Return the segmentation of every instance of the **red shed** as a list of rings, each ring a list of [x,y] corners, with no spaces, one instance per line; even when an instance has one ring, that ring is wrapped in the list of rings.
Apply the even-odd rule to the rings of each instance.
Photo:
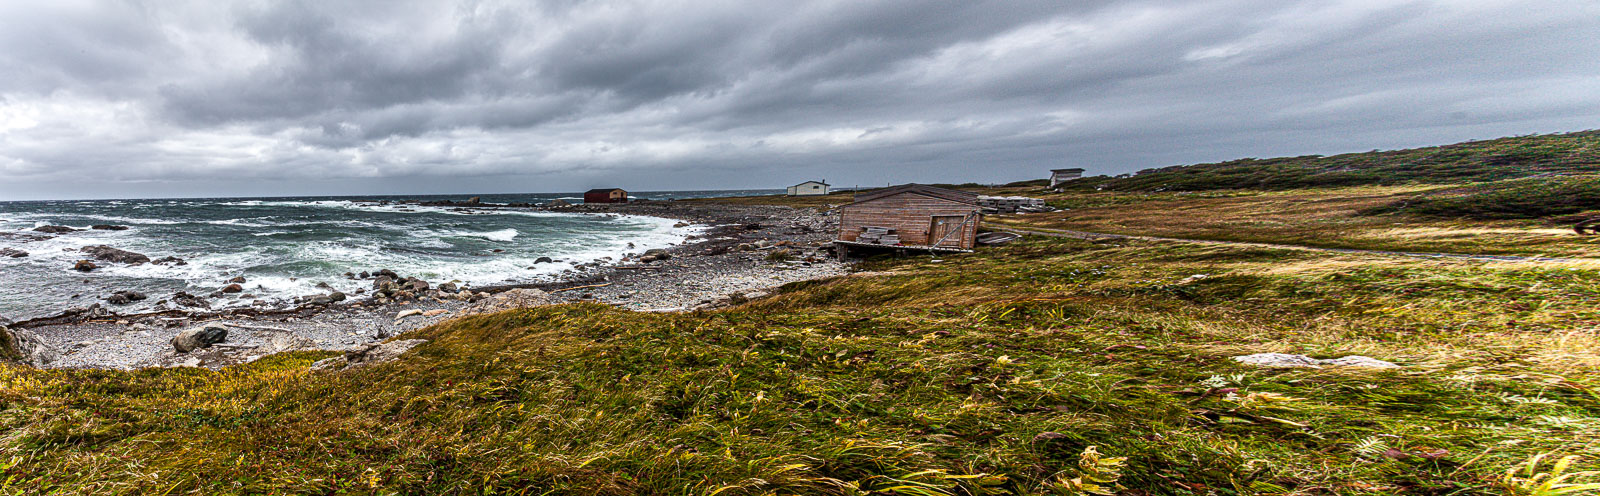
[[[843,251],[851,247],[890,246],[909,249],[923,249],[933,251],[967,251],[973,248],[981,216],[977,194],[917,184],[907,184],[855,195],[854,202],[841,207],[840,231],[836,243]]]
[[[584,195],[584,203],[626,203],[628,200],[627,192],[619,188],[601,188],[587,191]]]

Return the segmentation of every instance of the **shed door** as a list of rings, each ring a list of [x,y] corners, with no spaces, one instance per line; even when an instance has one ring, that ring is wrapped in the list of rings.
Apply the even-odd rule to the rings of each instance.
[[[951,245],[960,246],[962,242],[962,233],[960,233],[964,216],[933,216],[930,234],[929,245],[933,245],[944,239],[944,244]]]

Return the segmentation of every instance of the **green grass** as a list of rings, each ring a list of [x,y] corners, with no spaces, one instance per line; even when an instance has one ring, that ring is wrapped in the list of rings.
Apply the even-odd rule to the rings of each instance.
[[[676,314],[633,313],[593,304],[572,304],[454,320],[407,336],[430,339],[405,360],[345,373],[310,373],[305,366],[329,353],[290,353],[217,372],[183,369],[132,372],[0,369],[0,464],[5,490],[28,493],[791,494],[1077,494],[1082,482],[1119,471],[1120,487],[1150,494],[1372,493],[1503,494],[1502,474],[1538,454],[1581,455],[1578,467],[1593,467],[1600,440],[1595,344],[1600,271],[1580,264],[1503,265],[1318,255],[1298,251],[1159,243],[1029,240],[969,255],[872,261],[867,274],[787,285],[778,295],[729,310]],[[1364,354],[1407,365],[1392,371],[1259,369],[1233,363],[1229,356],[1264,351],[1299,352],[1321,357]]]
[[[1550,219],[1592,215],[1600,210],[1600,176],[1586,175],[1546,178],[1517,179],[1420,194],[1368,211],[1369,214],[1403,213],[1440,218],[1488,219]]]
[[[1149,169],[1128,177],[1090,177],[1068,182],[1065,188],[1073,190],[1150,191],[1198,191],[1240,189],[1274,190],[1381,185],[1423,184],[1452,184],[1510,179],[1553,173],[1600,173],[1600,131],[1591,130],[1571,133],[1512,137],[1432,147],[1323,156],[1317,155],[1263,159],[1243,159],[1225,162]]]

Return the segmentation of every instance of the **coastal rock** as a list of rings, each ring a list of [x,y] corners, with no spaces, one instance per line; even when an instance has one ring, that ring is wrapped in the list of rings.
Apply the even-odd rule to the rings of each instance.
[[[431,317],[441,315],[449,312],[448,310],[442,309],[433,309],[435,310],[424,311],[421,315],[425,317]]]
[[[512,309],[536,307],[552,304],[552,297],[547,293],[537,289],[513,289],[474,303],[461,310],[458,314],[465,316],[498,312]]]
[[[145,294],[134,291],[120,291],[107,297],[106,301],[111,304],[116,305],[125,305],[137,301],[141,301],[149,298]]]
[[[171,299],[173,303],[179,306],[188,307],[210,308],[210,304],[204,298],[181,291],[174,294]]]
[[[248,281],[242,276],[238,276],[233,278],[225,281],[232,284],[244,284]]]
[[[1333,359],[1317,359],[1304,355],[1276,353],[1262,353],[1233,357],[1234,360],[1242,363],[1271,368],[1320,368],[1324,366],[1335,366],[1377,368],[1394,368],[1400,366],[1393,363],[1364,356],[1354,355]]]
[[[387,277],[392,280],[399,280],[400,278],[398,274],[393,271],[389,269],[382,269],[375,274]]]
[[[428,341],[421,339],[409,339],[385,342],[345,352],[344,356],[321,360],[312,364],[311,370],[348,370],[365,366],[393,361],[406,352]]]
[[[29,252],[8,248],[0,248],[0,257],[20,258],[29,256]]]
[[[59,359],[60,352],[43,341],[36,334],[24,329],[13,329],[0,325],[0,359],[14,361],[38,367],[43,367]]]
[[[422,310],[414,309],[398,312],[395,317],[397,320],[412,316],[419,315],[423,314]]]
[[[453,283],[448,282],[439,285],[438,290],[442,292],[449,293],[454,293],[458,291],[457,285]]]
[[[78,232],[80,230],[69,227],[53,225],[47,225],[34,228],[33,230],[37,232],[41,232],[53,234],[61,234],[74,232]]]
[[[243,291],[242,286],[238,284],[230,284],[221,289],[221,292],[230,294],[235,293],[239,293]]]
[[[136,264],[148,263],[152,260],[146,255],[119,249],[104,245],[98,245],[81,248],[80,251],[92,256],[97,260],[106,261],[117,263]]]
[[[410,278],[407,278],[405,286],[412,291],[423,291],[429,289],[429,284],[425,281],[414,277]]]
[[[197,349],[208,347],[214,344],[222,342],[226,339],[228,332],[227,328],[218,324],[208,324],[203,326],[189,329],[182,331],[170,341],[178,353],[187,353]]]
[[[336,291],[331,293],[327,296],[332,302],[340,302],[344,301],[348,298],[346,294],[341,292]]]
[[[164,265],[183,266],[188,264],[183,259],[173,256],[168,256],[161,258],[155,259],[150,263],[157,265]]]
[[[92,225],[90,229],[97,230],[121,231],[130,229],[128,226],[112,225],[106,225],[102,224],[100,225]]]
[[[546,256],[542,256],[537,258],[534,262],[535,264],[548,263],[552,263],[555,261],[551,258]]]
[[[278,333],[273,336],[269,342],[268,349],[268,353],[278,353],[282,352],[306,349],[312,349],[316,347],[316,343],[310,339],[289,333]]]
[[[76,271],[85,272],[89,272],[98,268],[98,266],[89,260],[80,260],[75,263],[72,269]]]

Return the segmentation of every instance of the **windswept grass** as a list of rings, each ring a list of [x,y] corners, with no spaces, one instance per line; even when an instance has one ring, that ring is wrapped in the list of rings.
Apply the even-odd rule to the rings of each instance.
[[[1423,193],[1369,210],[1368,214],[1402,213],[1441,218],[1472,219],[1558,219],[1571,221],[1567,217],[1600,215],[1600,176],[1586,175],[1560,177],[1511,180]]]
[[[345,373],[309,373],[305,366],[325,353],[293,353],[218,372],[184,369],[131,372],[0,369],[0,421],[4,490],[29,493],[791,494],[1083,494],[1097,484],[1142,494],[1498,494],[1550,480],[1551,468],[1533,457],[1580,455],[1569,474],[1592,469],[1600,455],[1596,333],[1599,270],[1580,264],[1513,265],[1316,255],[1298,251],[1157,243],[1030,240],[969,255],[870,262],[865,274],[787,285],[778,295],[728,310],[679,314],[633,313],[593,304],[564,305],[449,321],[413,335],[432,340],[403,361]],[[1268,350],[1327,357],[1358,353],[1406,364],[1399,370],[1274,370],[1238,365],[1229,356]]]

